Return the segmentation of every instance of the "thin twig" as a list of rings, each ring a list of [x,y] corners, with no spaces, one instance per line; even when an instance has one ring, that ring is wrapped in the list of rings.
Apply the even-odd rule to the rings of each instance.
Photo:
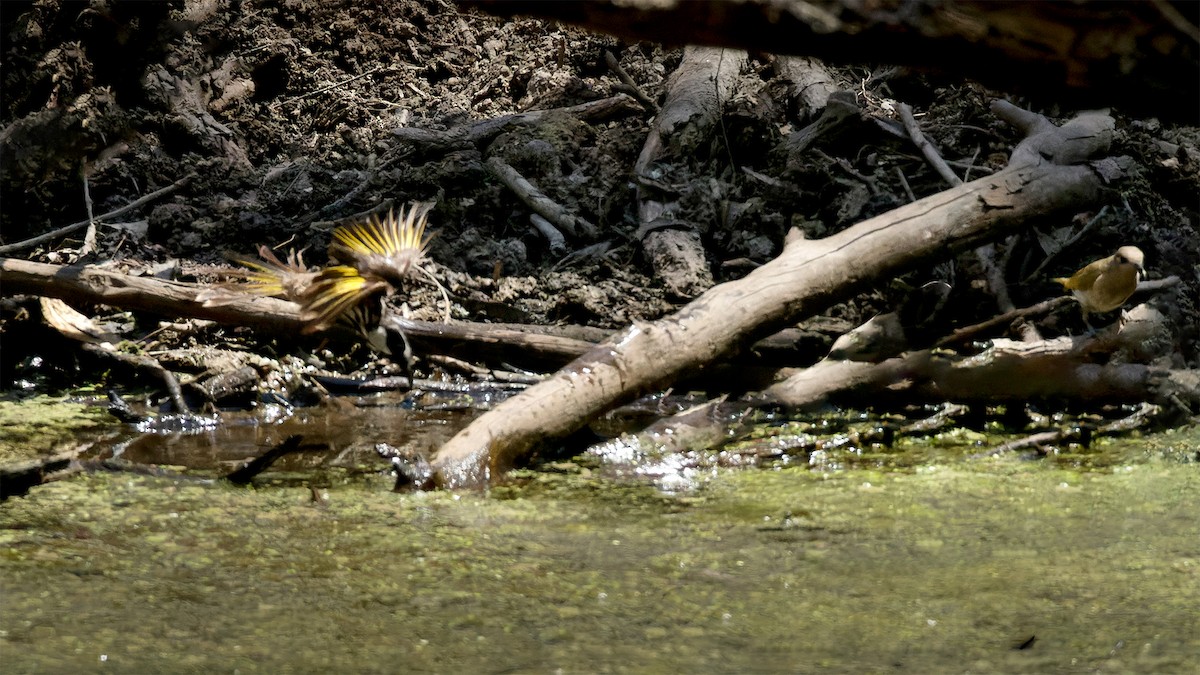
[[[1155,416],[1159,415],[1162,411],[1161,407],[1152,403],[1143,401],[1137,410],[1125,417],[1101,426],[1096,430],[1096,434],[1107,435],[1131,431],[1148,425]]]
[[[84,239],[84,244],[79,253],[80,257],[86,256],[96,248],[96,227],[93,210],[93,202],[90,193],[90,183],[88,177],[86,159],[81,163],[81,173],[83,185],[85,203],[88,219],[88,224]]]
[[[181,188],[193,178],[195,174],[189,174],[170,185],[148,194],[124,206],[96,217],[74,223],[44,234],[22,241],[0,246],[0,255],[4,255],[29,248],[75,232],[93,222],[99,222],[117,217]]]
[[[489,171],[503,183],[529,208],[572,236],[594,239],[599,235],[596,226],[585,219],[571,213],[564,207],[547,196],[525,178],[513,167],[494,155],[485,164]]]
[[[1073,295],[1064,295],[1044,301],[1028,307],[1013,310],[976,324],[958,329],[949,335],[940,339],[935,346],[942,347],[963,342],[998,325],[1009,323],[1019,318],[1047,314],[1061,307],[1074,301]],[[1178,285],[1182,281],[1176,275],[1162,279],[1140,282],[1134,292],[1155,292]]]
[[[895,169],[902,186],[908,196],[910,203],[917,201],[917,199],[906,177],[900,167],[896,166]]]
[[[904,126],[914,144],[918,147],[927,161],[938,173],[944,180],[954,187],[962,185],[963,181],[951,170],[932,143],[922,131],[916,121],[911,106],[901,102],[896,108]]]
[[[1047,255],[1040,265],[1029,275],[1024,280],[1025,283],[1040,276],[1041,272],[1049,263],[1055,259],[1060,252],[1069,248],[1083,237],[1101,218],[1107,214],[1109,208],[1106,204],[1101,210],[1082,227],[1071,238],[1064,242],[1054,251],[1046,251]]]
[[[659,111],[658,105],[644,93],[641,90],[633,79],[620,65],[615,55],[610,52],[606,51],[605,56],[606,64],[625,86],[625,91],[636,99],[650,113],[657,115]]]
[[[424,267],[418,264],[415,268],[427,277],[440,292],[444,303],[444,323],[450,323],[452,316],[452,304],[445,286],[439,282],[435,275]]]
[[[953,168],[959,168],[965,171],[978,171],[979,173],[988,175],[996,173],[994,169],[982,164],[975,164],[971,162],[943,159],[947,165]],[[922,160],[923,158],[912,154],[901,152],[897,152],[895,156],[901,158],[917,160]]]
[[[914,143],[921,151],[926,160],[951,187],[960,187],[964,181],[952,171],[916,122],[911,106],[901,102],[896,108],[905,129]],[[974,250],[984,271],[988,289],[995,298],[1000,309],[1007,313],[1016,310],[1009,294],[1002,264],[996,261],[997,245],[988,243]],[[1022,326],[1022,331],[1029,340],[1040,339],[1035,328],[1027,324]]]
[[[1042,432],[1028,436],[994,447],[982,452],[970,455],[968,459],[973,460],[984,459],[1001,455],[1017,450],[1029,447],[1039,447],[1053,443],[1057,443],[1078,435],[1073,432],[1066,430],[1057,430],[1053,431]]]
[[[381,70],[384,66],[378,66],[370,70],[337,83],[332,84],[323,88],[290,98],[272,103],[269,108],[274,109],[290,103],[321,94],[340,87],[373,74]]]
[[[1028,307],[1012,310],[977,324],[958,329],[949,335],[942,338],[936,343],[936,347],[944,347],[952,344],[961,343],[999,325],[1010,323],[1016,319],[1045,314],[1074,301],[1073,296],[1060,296]]]
[[[963,180],[965,182],[970,180],[970,172],[974,167],[974,163],[981,151],[981,146],[976,145],[975,149],[970,160],[967,162],[967,166],[965,170]]]

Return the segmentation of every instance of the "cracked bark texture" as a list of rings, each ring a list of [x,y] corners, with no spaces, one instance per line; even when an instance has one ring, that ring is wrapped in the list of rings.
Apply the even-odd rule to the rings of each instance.
[[[1075,149],[1045,154],[1067,157],[1092,156],[1108,147],[1105,119],[1086,116],[1056,129],[1041,126],[1013,154],[1023,159],[998,173],[916,201],[820,240],[793,240],[779,257],[738,280],[713,287],[677,313],[656,322],[634,324],[588,352],[545,381],[485,413],[439,448],[433,463],[439,485],[451,488],[484,484],[537,449],[542,443],[571,434],[610,408],[696,372],[751,341],[845,299],[882,278],[894,276],[934,259],[940,259],[1098,201],[1104,181],[1091,164],[1057,165],[1038,158],[1047,155],[1022,151],[1025,145],[1050,149],[1055,143],[1073,145]]]

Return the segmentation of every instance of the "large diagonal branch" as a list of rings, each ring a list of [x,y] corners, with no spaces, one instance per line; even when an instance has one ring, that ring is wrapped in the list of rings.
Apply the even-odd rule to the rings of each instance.
[[[1085,207],[1098,199],[1103,181],[1098,172],[1088,165],[1060,165],[1030,162],[928,197],[818,241],[801,241],[787,247],[779,257],[741,279],[712,288],[674,315],[652,323],[638,323],[613,336],[548,379],[477,418],[438,450],[433,462],[439,483],[447,487],[479,485],[527,456],[542,443],[572,433],[606,410],[693,373],[750,341],[846,299],[871,284],[909,270],[928,259],[941,259],[1040,221]],[[1106,146],[1104,125],[1053,129],[1041,133],[1057,135],[1063,143],[1082,142],[1090,154]],[[1046,142],[1035,135],[1024,143]]]

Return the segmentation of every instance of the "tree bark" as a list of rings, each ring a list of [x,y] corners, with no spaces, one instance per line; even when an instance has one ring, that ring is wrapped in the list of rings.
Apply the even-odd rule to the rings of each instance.
[[[1100,172],[1087,165],[1059,166],[1033,158],[1036,153],[1020,152],[1022,146],[1076,145],[1072,151],[1058,150],[1061,156],[1092,155],[1107,148],[1112,122],[1091,116],[1058,128],[1041,128],[1013,153],[1027,159],[993,175],[920,200],[817,241],[802,240],[787,246],[779,257],[741,279],[714,287],[672,316],[656,322],[632,325],[570,364],[554,376],[483,414],[439,449],[433,463],[439,484],[448,487],[480,485],[524,458],[542,442],[570,434],[607,409],[693,373],[751,341],[845,299],[878,280],[902,273],[929,259],[941,259],[1035,223],[1080,209],[1097,201],[1103,184]]]
[[[296,304],[279,299],[247,295],[222,306],[208,307],[196,299],[200,287],[194,284],[135,276],[91,266],[76,266],[68,267],[0,257],[0,290],[4,295],[27,294],[58,298],[71,302],[97,303],[172,317],[186,316],[248,327],[274,334],[299,335],[303,325]]]
[[[686,177],[670,175],[673,169],[664,159],[674,159],[690,170],[692,163],[685,158],[708,148],[713,130],[720,118],[724,104],[731,94],[736,78],[748,60],[744,51],[702,47],[687,47],[678,69],[670,77],[666,100],[649,132],[633,170],[641,180],[638,185],[638,213],[644,253],[665,286],[677,296],[691,299],[714,284],[699,234],[686,223],[674,218],[679,206],[676,194],[664,194],[664,190],[648,188],[647,180],[658,186],[687,181]],[[667,176],[652,175],[652,168],[662,168]]]
[[[8,296],[22,294],[63,299],[69,303],[106,305],[129,310],[149,312],[171,319],[183,317],[211,320],[223,325],[249,327],[269,335],[296,338],[304,324],[300,321],[298,305],[284,300],[245,295],[218,306],[207,306],[195,299],[202,286],[148,277],[139,277],[90,266],[69,267],[0,257],[0,294]],[[582,326],[547,326],[466,322],[441,323],[388,317],[382,323],[388,332],[404,332],[420,353],[446,354],[474,360],[487,359],[514,361],[530,367],[555,369],[584,354],[612,334],[611,330]],[[758,341],[746,360],[762,365],[792,365],[814,361],[828,338],[817,332],[787,328]],[[330,333],[355,340],[348,330],[335,325]]]

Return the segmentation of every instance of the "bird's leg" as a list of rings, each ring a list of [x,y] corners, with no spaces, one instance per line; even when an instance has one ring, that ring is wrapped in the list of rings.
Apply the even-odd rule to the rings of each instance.
[[[1086,310],[1082,310],[1082,317],[1086,327],[1087,327],[1086,336],[1091,337],[1095,335],[1097,331],[1095,327],[1093,327],[1089,320],[1089,314]]]
[[[417,360],[414,354],[410,343],[404,331],[397,328],[395,331],[400,337],[403,343],[404,347],[401,354],[402,360],[402,366],[407,377],[409,377],[410,383],[414,377],[414,369]]]
[[[377,353],[390,356],[392,352],[387,342],[387,332],[382,326],[378,326],[370,330],[363,330],[362,334],[370,348]]]
[[[1127,323],[1131,320],[1131,316],[1128,311],[1122,308],[1119,313],[1117,324],[1118,333],[1122,331]]]

